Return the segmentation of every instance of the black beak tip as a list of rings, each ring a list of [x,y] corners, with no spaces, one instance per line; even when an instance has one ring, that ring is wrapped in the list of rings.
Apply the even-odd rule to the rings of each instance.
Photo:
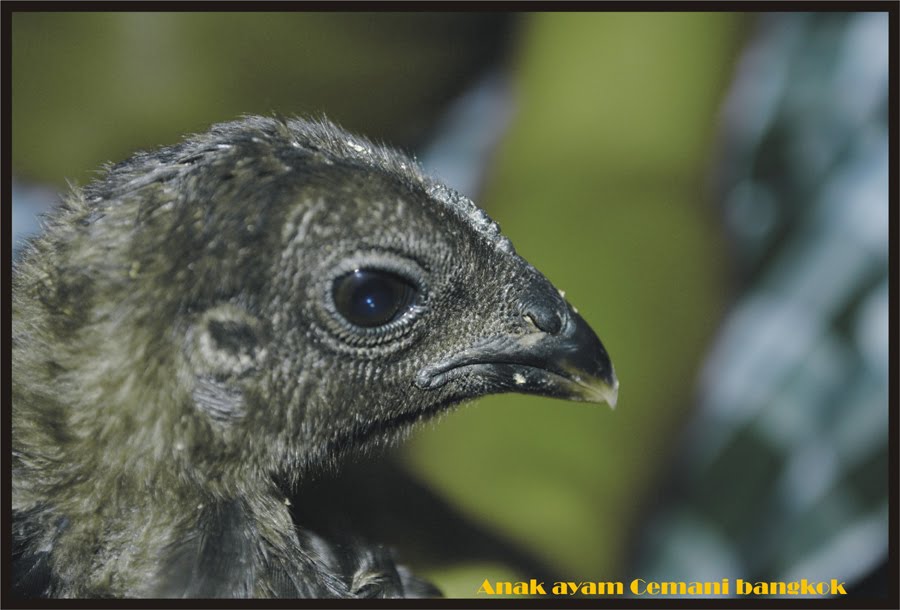
[[[563,335],[559,351],[563,353],[562,357],[558,354],[549,358],[547,365],[548,370],[556,370],[573,382],[571,399],[593,402],[605,402],[614,408],[617,402],[619,383],[607,351],[594,331],[580,315],[571,310],[568,324]]]

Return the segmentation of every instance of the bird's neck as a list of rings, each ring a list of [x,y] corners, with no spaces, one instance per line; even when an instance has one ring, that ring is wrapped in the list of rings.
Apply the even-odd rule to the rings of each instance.
[[[297,538],[284,497],[275,486],[253,488],[248,486],[239,493],[219,495],[227,489],[220,487],[217,492],[166,476],[142,481],[119,476],[115,478],[100,477],[84,483],[91,488],[70,490],[70,500],[53,507],[57,525],[54,562],[69,567],[70,582],[81,588],[67,592],[78,597],[110,596],[145,597],[241,597],[268,596],[272,591],[261,590],[253,567],[260,557],[288,558],[296,555]],[[99,565],[89,558],[97,554],[116,559]]]

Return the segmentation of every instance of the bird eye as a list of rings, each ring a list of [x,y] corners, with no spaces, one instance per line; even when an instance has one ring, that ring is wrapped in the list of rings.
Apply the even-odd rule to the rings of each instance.
[[[406,279],[396,274],[376,269],[357,269],[336,279],[333,286],[333,298],[337,311],[350,323],[359,327],[370,328],[383,326],[397,319],[414,304],[418,293],[416,286]]]

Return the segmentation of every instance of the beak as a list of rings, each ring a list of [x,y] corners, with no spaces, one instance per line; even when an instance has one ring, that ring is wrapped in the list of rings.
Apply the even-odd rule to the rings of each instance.
[[[417,374],[416,383],[422,389],[433,390],[457,378],[478,389],[473,394],[508,392],[527,393],[579,401],[605,403],[614,408],[617,402],[618,384],[610,358],[600,340],[583,318],[567,305],[564,321],[552,328],[553,333],[544,331],[532,324],[533,332],[516,335],[504,335],[487,338],[441,361],[424,366]]]

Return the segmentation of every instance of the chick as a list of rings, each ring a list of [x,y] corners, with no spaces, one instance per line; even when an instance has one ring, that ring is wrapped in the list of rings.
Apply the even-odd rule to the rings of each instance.
[[[330,542],[292,521],[285,491],[351,454],[370,451],[399,440],[416,423],[484,394],[514,391],[615,405],[618,385],[608,354],[593,331],[543,275],[517,254],[494,222],[469,200],[426,175],[412,159],[324,122],[248,117],[110,167],[101,179],[68,196],[24,254],[13,275],[13,590],[18,595],[60,597],[343,597],[436,595],[438,591],[395,563],[391,552],[381,546]]]

